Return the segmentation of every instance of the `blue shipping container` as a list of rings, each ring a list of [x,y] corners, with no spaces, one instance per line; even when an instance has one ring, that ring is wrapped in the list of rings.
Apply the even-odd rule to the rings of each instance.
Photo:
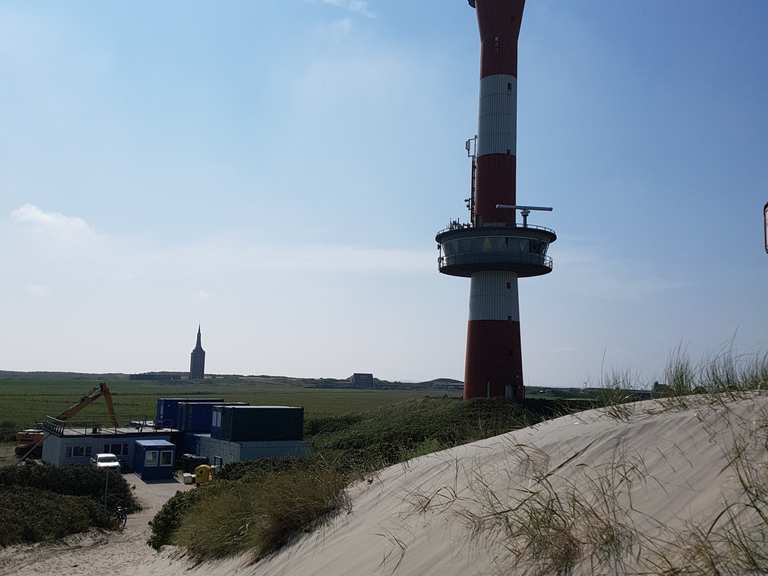
[[[196,403],[179,402],[178,407],[178,416],[177,420],[179,429],[186,433],[209,433],[211,429],[212,411],[214,404],[206,402]]]
[[[175,445],[166,440],[136,440],[134,454],[134,469],[144,481],[161,480],[167,480],[173,478],[174,474],[175,450]]]
[[[221,403],[222,399],[210,398],[203,398],[199,399],[191,398],[175,398],[158,398],[156,405],[155,424],[160,427],[179,429],[179,410],[178,405],[180,402],[191,403],[203,402],[214,403]]]

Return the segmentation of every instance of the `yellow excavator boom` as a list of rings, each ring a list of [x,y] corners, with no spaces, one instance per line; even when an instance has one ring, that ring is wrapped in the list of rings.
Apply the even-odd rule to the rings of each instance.
[[[112,396],[109,387],[106,383],[101,383],[93,389],[77,403],[64,411],[56,417],[59,420],[67,420],[74,416],[83,409],[103,396],[107,407],[108,414],[114,427],[117,428],[118,424],[114,410]]]

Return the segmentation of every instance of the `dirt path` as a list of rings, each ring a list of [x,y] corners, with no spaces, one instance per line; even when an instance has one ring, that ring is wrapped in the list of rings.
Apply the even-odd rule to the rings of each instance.
[[[132,576],[138,569],[151,563],[155,567],[160,568],[164,563],[158,554],[146,544],[149,533],[148,523],[163,504],[179,490],[185,490],[191,487],[178,483],[161,483],[147,484],[134,474],[124,476],[130,485],[135,486],[135,494],[142,506],[142,511],[129,516],[125,530],[119,534],[96,530],[71,536],[53,544],[40,544],[29,546],[15,546],[0,550],[0,576],[39,576],[43,575],[78,576],[108,574],[112,576]]]

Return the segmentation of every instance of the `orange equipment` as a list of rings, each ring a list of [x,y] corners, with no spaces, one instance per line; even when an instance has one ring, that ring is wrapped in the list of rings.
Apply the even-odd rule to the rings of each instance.
[[[118,424],[114,410],[111,392],[108,385],[102,382],[81,399],[79,402],[67,409],[55,418],[59,420],[66,420],[77,414],[84,408],[96,401],[99,397],[103,396],[107,407],[107,411],[114,428],[118,428]]]
[[[77,414],[84,408],[96,401],[98,398],[103,396],[107,407],[107,412],[115,429],[119,426],[114,410],[111,392],[108,385],[104,381],[80,399],[80,401],[65,410],[56,417],[57,420],[66,420]],[[15,449],[16,456],[22,456],[22,460],[34,452],[42,444],[45,434],[42,430],[31,430],[19,431],[16,435],[17,445]]]

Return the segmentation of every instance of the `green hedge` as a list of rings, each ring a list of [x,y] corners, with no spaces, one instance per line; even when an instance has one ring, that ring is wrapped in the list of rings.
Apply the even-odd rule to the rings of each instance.
[[[69,534],[85,531],[91,527],[109,527],[110,519],[103,508],[91,498],[82,496],[69,496],[29,487],[13,486],[0,486],[0,546],[22,543],[29,543],[54,540]]]
[[[105,475],[109,473],[107,505],[111,507],[118,505],[123,507],[130,513],[138,510],[139,506],[134,497],[128,484],[120,473],[96,469],[92,466],[82,465],[72,465],[57,467],[45,465],[30,465],[23,466],[10,466],[0,468],[0,487],[8,487],[15,486],[42,490],[61,495],[89,497],[96,502],[103,502],[106,480]]]

